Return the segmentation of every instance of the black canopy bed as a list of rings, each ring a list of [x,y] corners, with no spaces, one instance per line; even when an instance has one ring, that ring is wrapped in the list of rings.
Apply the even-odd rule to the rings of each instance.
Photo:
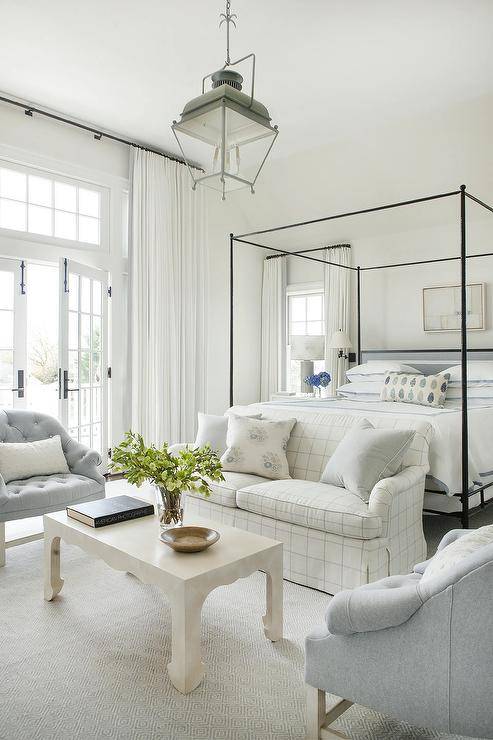
[[[493,256],[493,252],[467,254],[466,243],[466,203],[468,199],[493,214],[493,207],[468,192],[464,184],[458,190],[319,218],[238,235],[230,234],[230,406],[234,405],[234,281],[235,249],[239,246],[263,249],[280,256],[285,255],[353,271],[356,276],[357,365],[372,358],[405,358],[419,368],[420,361],[430,368],[443,369],[454,361],[460,361],[460,406],[455,411],[457,445],[460,449],[460,456],[451,455],[458,467],[457,484],[454,489],[445,491],[460,501],[460,507],[453,511],[430,508],[423,509],[427,513],[460,518],[463,527],[467,528],[471,517],[493,502],[493,496],[485,498],[485,491],[493,485],[493,450],[491,456],[492,463],[480,478],[476,475],[470,476],[470,459],[471,423],[474,438],[482,437],[482,444],[490,445],[490,440],[486,431],[493,426],[493,409],[470,409],[468,405],[468,358],[493,361],[493,349],[468,349],[467,302],[467,264],[470,259]],[[460,252],[456,256],[365,266],[345,266],[314,255],[327,247],[322,247],[290,251],[256,241],[252,238],[344,218],[394,209],[455,197],[459,200],[460,240]],[[363,301],[363,276],[366,271],[396,269],[452,261],[460,261],[460,347],[455,349],[377,350],[363,350],[362,329],[361,313]],[[354,402],[348,401],[340,407],[346,408]],[[433,485],[429,492],[437,493],[437,488]],[[449,424],[452,417],[446,417]],[[409,411],[411,417],[415,411]]]

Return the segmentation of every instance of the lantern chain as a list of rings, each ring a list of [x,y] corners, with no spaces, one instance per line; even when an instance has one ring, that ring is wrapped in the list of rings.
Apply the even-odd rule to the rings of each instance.
[[[235,19],[237,19],[237,14],[231,14],[231,4],[230,0],[226,0],[226,13],[220,13],[220,22],[219,26],[220,28],[225,21],[226,25],[226,59],[225,66],[229,66],[231,64],[230,51],[230,23],[236,28],[236,24]]]

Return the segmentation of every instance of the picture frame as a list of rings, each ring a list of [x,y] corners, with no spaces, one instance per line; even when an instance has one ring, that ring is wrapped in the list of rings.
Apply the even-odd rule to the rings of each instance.
[[[461,285],[441,285],[422,288],[422,295],[423,330],[430,333],[447,332],[456,332],[461,330]],[[485,283],[468,283],[466,287],[468,313],[466,322],[468,330],[478,331],[485,329]]]

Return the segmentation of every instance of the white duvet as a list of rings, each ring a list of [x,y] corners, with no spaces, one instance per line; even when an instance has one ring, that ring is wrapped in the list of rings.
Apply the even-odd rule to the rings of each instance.
[[[267,416],[269,406],[289,409],[292,415],[296,417],[296,409],[331,412],[365,417],[369,419],[383,415],[403,415],[415,420],[426,420],[433,428],[429,459],[430,467],[428,478],[439,489],[451,496],[461,491],[461,410],[457,408],[439,409],[402,403],[374,402],[362,402],[339,399],[302,399],[288,402],[280,400],[260,404]],[[469,472],[470,484],[488,482],[488,478],[493,477],[493,406],[473,407],[468,410],[469,446]]]

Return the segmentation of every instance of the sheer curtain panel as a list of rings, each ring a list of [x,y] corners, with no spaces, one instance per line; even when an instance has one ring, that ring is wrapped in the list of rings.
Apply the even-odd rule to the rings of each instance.
[[[286,358],[286,345],[287,341],[286,332],[286,257],[276,257],[269,259],[265,259],[263,267],[261,329],[261,401],[269,400],[271,394],[285,388]]]
[[[132,429],[143,434],[148,443],[175,442],[194,438],[197,412],[205,409],[207,327],[206,323],[207,257],[204,193],[199,190],[193,192],[190,186],[190,177],[184,165],[146,151],[137,149],[132,152],[130,206],[130,306],[132,401]]]

